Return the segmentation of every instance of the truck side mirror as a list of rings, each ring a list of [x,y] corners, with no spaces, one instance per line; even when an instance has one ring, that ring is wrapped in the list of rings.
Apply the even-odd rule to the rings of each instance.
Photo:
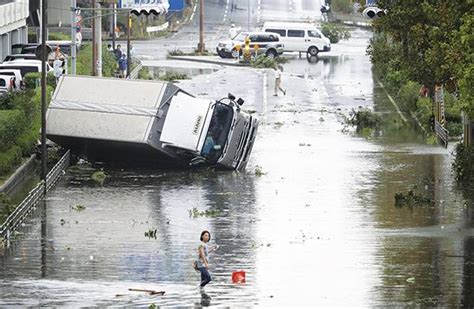
[[[235,100],[235,96],[230,93],[228,93],[228,98],[233,101]]]
[[[236,101],[239,106],[242,106],[244,102],[245,101],[241,98],[240,98]]]

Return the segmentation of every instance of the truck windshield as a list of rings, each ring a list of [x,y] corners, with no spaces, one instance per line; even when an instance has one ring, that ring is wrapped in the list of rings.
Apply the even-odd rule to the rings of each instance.
[[[212,162],[217,162],[217,161],[221,155],[227,140],[228,135],[232,122],[233,116],[233,112],[232,108],[226,105],[221,103],[217,103],[214,109],[208,131],[201,153],[201,155],[207,159]]]

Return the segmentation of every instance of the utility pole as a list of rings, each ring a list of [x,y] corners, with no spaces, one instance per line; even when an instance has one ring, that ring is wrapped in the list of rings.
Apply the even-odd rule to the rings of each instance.
[[[130,49],[131,51],[130,42],[130,37],[132,24],[132,20],[130,11],[129,10],[127,17],[128,15],[127,22],[128,20],[127,35],[127,64],[126,77],[129,78],[130,78],[131,60]]]
[[[92,76],[97,76],[96,68],[97,56],[95,52],[95,39],[96,41],[95,32],[95,1],[97,0],[92,0]]]
[[[71,0],[71,74],[74,75],[76,74],[76,35],[77,37],[76,30],[77,32],[76,25],[76,0]]]
[[[200,0],[200,13],[199,32],[199,36],[198,51],[199,53],[203,53],[205,51],[204,40],[203,36],[204,37],[203,33],[204,29],[203,28],[204,10],[204,0]]]
[[[43,0],[42,3],[41,14],[42,12],[41,23],[41,52],[42,56],[41,63],[41,179],[44,185],[43,190],[45,196],[47,192],[47,186],[46,182],[47,174],[46,159],[47,155],[46,138],[46,70],[46,61],[47,57],[46,52],[47,52],[46,45],[46,38],[47,30],[46,32],[47,18],[47,0]]]
[[[94,13],[95,11],[94,20],[94,32],[95,42],[93,48],[95,55],[95,59],[94,64],[95,68],[95,72],[94,76],[102,77],[102,20],[101,5],[97,2],[95,7]]]
[[[115,12],[116,5],[114,2],[112,5],[111,3],[111,7],[113,11],[113,12],[111,20],[111,29],[112,43],[112,47],[114,51],[116,47],[115,37],[116,19],[116,10]]]

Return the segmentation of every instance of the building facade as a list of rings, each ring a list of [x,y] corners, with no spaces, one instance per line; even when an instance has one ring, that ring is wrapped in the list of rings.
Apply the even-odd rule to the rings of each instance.
[[[27,19],[29,15],[29,0],[0,0],[0,62],[8,55],[11,54],[12,44],[27,43],[28,39],[27,34]]]

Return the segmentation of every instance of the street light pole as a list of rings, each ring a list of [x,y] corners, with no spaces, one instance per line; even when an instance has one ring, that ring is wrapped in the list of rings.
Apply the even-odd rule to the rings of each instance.
[[[47,154],[46,139],[46,70],[46,61],[47,57],[46,52],[47,52],[46,45],[46,34],[47,14],[46,10],[47,6],[47,0],[43,0],[41,12],[42,12],[41,20],[41,52],[42,56],[41,63],[41,179],[43,182],[43,192],[45,196],[47,192],[47,186],[46,182],[47,174],[46,158]]]

